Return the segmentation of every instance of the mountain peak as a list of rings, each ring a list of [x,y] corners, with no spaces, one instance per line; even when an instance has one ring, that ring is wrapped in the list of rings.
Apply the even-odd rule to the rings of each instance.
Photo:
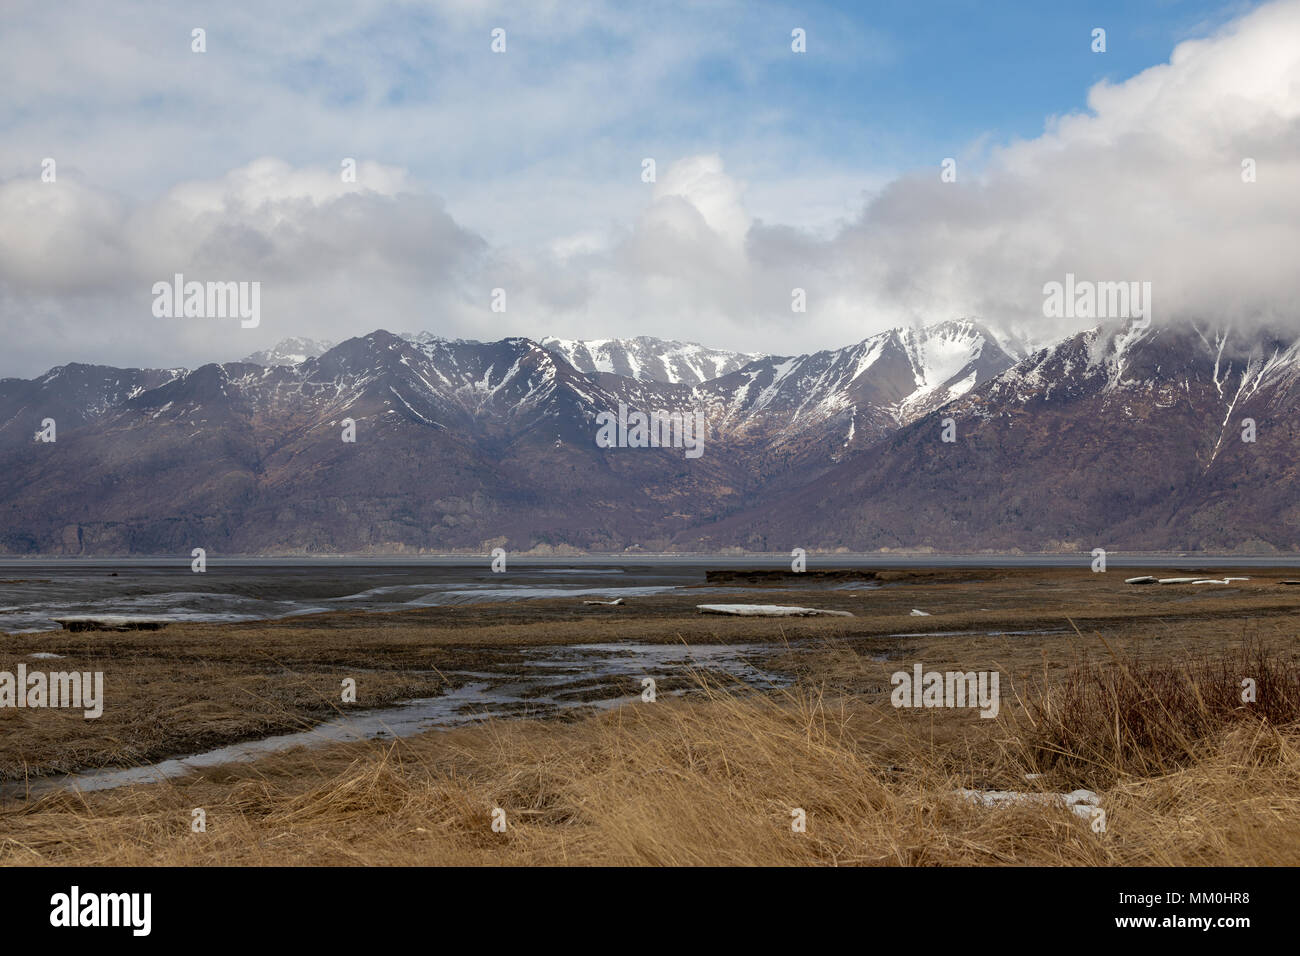
[[[330,341],[299,337],[289,337],[281,340],[274,346],[248,355],[241,361],[266,367],[291,366],[300,364],[311,358],[318,357],[334,346]]]
[[[609,373],[644,382],[697,385],[726,375],[764,356],[760,353],[745,353],[707,347],[696,343],[661,339],[649,336],[638,336],[628,339],[568,340],[554,337],[543,338],[539,343],[583,373]]]

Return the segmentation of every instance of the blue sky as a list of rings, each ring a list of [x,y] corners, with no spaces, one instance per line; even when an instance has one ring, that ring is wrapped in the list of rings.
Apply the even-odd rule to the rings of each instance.
[[[212,176],[267,154],[304,166],[343,154],[401,166],[470,216],[483,185],[536,174],[612,185],[641,159],[716,152],[758,191],[759,218],[791,212],[776,182],[820,177],[839,202],[821,196],[803,224],[812,225],[822,209],[853,208],[861,198],[844,187],[871,188],[901,172],[1040,132],[1050,117],[1085,108],[1088,88],[1101,79],[1120,81],[1166,59],[1177,41],[1206,34],[1252,5],[1194,0],[1139,2],[949,2],[663,4],[646,14],[612,4],[471,4],[341,3],[277,5],[278,16],[247,5],[139,4],[133,17],[90,4],[80,16],[9,13],[17,37],[30,30],[19,65],[51,78],[46,89],[34,89],[18,75],[0,102],[0,127],[46,129],[45,149],[72,148],[69,164],[109,186],[142,198],[182,180]],[[0,150],[5,174],[18,174],[30,163],[29,150]],[[196,24],[208,30],[209,53],[190,56],[187,32]],[[153,149],[123,149],[113,134],[135,129]],[[507,54],[489,55],[489,31],[496,25],[507,29]],[[790,52],[790,29],[807,30],[808,53]],[[1091,52],[1091,30],[1107,29],[1107,53]],[[64,33],[67,44],[40,42],[46,29]],[[490,212],[480,229],[493,233]],[[104,56],[103,69],[86,60]]]
[[[1086,91],[1099,80],[1121,81],[1165,60],[1178,41],[1206,34],[1249,7],[1244,3],[1125,0],[1118,2],[1012,2],[880,3],[867,21],[889,53],[882,62],[865,62],[850,70],[810,62],[808,83],[788,87],[795,108],[814,109],[822,102],[829,117],[860,102],[863,135],[898,144],[887,156],[899,168],[940,150],[986,137],[998,141],[1038,136],[1047,117],[1086,108]],[[1107,30],[1105,55],[1091,52],[1091,31],[1098,26]],[[775,77],[769,88],[776,95],[783,82]],[[868,5],[855,5],[860,17]]]
[[[1289,202],[1296,0],[1260,4],[1176,0],[1076,2],[670,3],[330,0],[201,4],[12,1],[0,19],[0,320],[23,344],[6,359],[14,369],[69,359],[47,332],[119,360],[186,362],[243,355],[280,334],[338,338],[380,326],[486,338],[506,334],[600,337],[645,334],[698,338],[713,346],[781,351],[846,344],[883,326],[974,315],[1024,330],[1044,279],[1063,266],[1170,273],[1166,288],[1193,297],[1172,242],[1196,221],[1212,234],[1237,217],[1246,194],[1206,187],[1257,153],[1271,165],[1254,194]],[[181,268],[263,280],[272,320],[254,336],[232,339],[220,328],[158,329],[138,300],[153,278]],[[1111,258],[1089,238],[1163,192],[1168,218],[1145,214]],[[787,306],[792,285],[807,286],[818,309],[793,324]],[[488,290],[500,286],[516,291],[508,316],[482,316]],[[936,190],[938,163],[959,159],[960,187]],[[80,325],[90,312],[116,317],[99,343]],[[361,181],[341,189],[337,172],[344,156],[362,163]],[[1085,222],[1069,195],[1106,196]],[[35,189],[45,157],[58,160],[59,182]],[[807,30],[807,53],[790,51],[792,28]],[[207,30],[207,52],[191,52],[192,28]],[[507,52],[490,51],[492,28],[506,29]],[[658,182],[641,182],[643,158],[656,159]],[[1107,52],[1091,52],[1093,28],[1106,29]],[[1187,62],[1164,67],[1180,43]],[[1137,236],[1167,223],[1168,234]]]

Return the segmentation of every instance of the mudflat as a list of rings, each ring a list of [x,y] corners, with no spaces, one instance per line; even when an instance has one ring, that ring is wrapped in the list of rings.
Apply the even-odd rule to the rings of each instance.
[[[414,862],[412,845],[444,862],[546,862],[556,852],[582,862],[1152,862],[1190,851],[1180,840],[1155,840],[1168,821],[1151,817],[1124,841],[1088,831],[1074,832],[1069,812],[1026,823],[1025,812],[950,807],[945,798],[960,788],[1057,792],[1095,788],[1113,808],[1186,772],[1207,774],[1205,792],[1270,797],[1248,829],[1244,817],[1200,846],[1206,862],[1300,862],[1300,836],[1279,814],[1298,767],[1294,746],[1300,593],[1290,569],[1207,569],[1147,572],[1157,577],[1240,578],[1227,584],[1129,585],[1124,573],[1061,569],[913,569],[791,583],[740,582],[722,598],[716,585],[632,598],[619,606],[585,605],[580,597],[426,608],[394,613],[333,613],[240,624],[173,624],[151,632],[47,632],[6,637],[0,667],[104,672],[104,715],[93,721],[72,710],[0,708],[0,772],[6,781],[3,822],[28,830],[28,852],[6,844],[0,860],[94,861],[109,850],[134,861],[254,862],[265,858],[264,819],[278,820],[301,862]],[[446,695],[469,695],[454,727],[402,737],[302,747],[239,763],[206,767],[168,782],[82,794],[23,785],[73,771],[148,764]],[[898,708],[891,702],[892,675],[920,665],[926,670],[999,673],[1002,713],[990,721],[972,709]],[[696,605],[723,601],[847,610],[852,618],[733,618],[699,614]],[[674,814],[701,830],[664,839],[659,856],[611,818],[591,817],[595,805],[617,816],[619,800],[636,809],[642,827],[670,826]],[[180,810],[199,801],[239,820],[221,839],[195,844]],[[763,843],[749,853],[745,834],[789,842],[791,808],[838,822],[802,844]],[[705,840],[705,807],[690,802],[696,797],[737,800],[735,833]],[[1164,718],[1137,712],[1157,698],[1198,711],[1167,715],[1173,736],[1150,730]],[[112,818],[111,837],[67,824],[88,808]],[[487,825],[495,808],[508,815],[528,838],[505,841]],[[899,826],[919,806],[931,815],[910,851]],[[1146,727],[1104,742],[1114,717],[1135,718]],[[1239,702],[1239,682],[1259,678],[1260,703]],[[336,817],[339,786],[360,818]],[[1107,693],[1133,713],[1105,714]],[[344,830],[361,842],[345,852],[337,843]],[[289,823],[296,813],[316,821],[304,831]],[[988,846],[965,846],[972,832],[986,834]],[[474,726],[475,699],[492,719]],[[356,702],[342,699],[346,681],[355,681]],[[857,819],[864,800],[874,808],[871,821]],[[393,801],[410,812],[387,820]],[[1124,699],[1127,673],[1138,691]]]

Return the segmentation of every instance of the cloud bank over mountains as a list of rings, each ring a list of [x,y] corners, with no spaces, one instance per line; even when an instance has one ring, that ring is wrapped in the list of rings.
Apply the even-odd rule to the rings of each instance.
[[[1263,4],[1208,37],[1179,43],[1169,60],[1125,81],[1092,86],[1086,112],[1049,118],[1042,136],[995,146],[953,144],[957,181],[940,181],[941,155],[918,157],[914,168],[871,192],[854,217],[816,229],[762,218],[746,201],[754,187],[728,172],[728,157],[710,149],[665,155],[640,142],[627,154],[629,191],[602,217],[585,215],[504,235],[500,222],[450,212],[449,197],[402,165],[358,150],[356,182],[343,182],[338,155],[300,163],[271,155],[134,196],[101,185],[62,149],[55,183],[41,182],[42,144],[23,134],[34,152],[23,171],[0,180],[0,321],[8,344],[0,374],[28,375],[71,360],[157,367],[236,358],[293,335],[339,340],[382,326],[429,329],[440,335],[491,340],[510,335],[586,338],[650,335],[739,350],[791,354],[854,342],[885,328],[970,316],[1039,344],[1092,323],[1043,318],[1043,284],[1071,274],[1094,281],[1151,281],[1154,319],[1300,325],[1300,0]],[[217,319],[154,319],[149,288],[179,272],[198,280],[262,282],[262,324],[256,331]],[[563,203],[601,206],[607,192],[595,185],[590,196],[566,191]],[[640,183],[641,156],[657,157],[656,182]],[[807,313],[791,313],[791,290],[806,290]],[[183,122],[164,112],[158,122],[184,137]],[[493,289],[506,289],[506,311],[491,311]],[[158,129],[140,130],[140,142],[157,142]],[[1255,182],[1243,182],[1243,162],[1253,167]]]

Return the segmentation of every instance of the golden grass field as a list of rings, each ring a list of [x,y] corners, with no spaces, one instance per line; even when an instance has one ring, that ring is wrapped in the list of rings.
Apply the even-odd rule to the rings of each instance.
[[[58,711],[0,711],[0,770],[9,788],[0,808],[0,861],[6,864],[833,865],[1161,864],[1290,865],[1300,863],[1300,588],[1280,584],[1289,572],[1250,570],[1251,581],[1229,587],[1126,587],[1122,574],[1064,570],[964,571],[903,578],[890,588],[866,592],[763,589],[725,601],[796,604],[853,610],[854,618],[778,620],[700,617],[691,594],[637,599],[622,607],[585,607],[572,599],[434,609],[387,615],[332,615],[237,626],[173,626],[157,632],[13,635],[6,639],[0,671],[40,649],[65,655],[59,668],[104,669],[109,690],[104,717],[96,722]],[[184,779],[82,794],[66,791],[23,797],[21,781],[59,770],[138,763],[311,724],[337,711],[339,676],[356,675],[363,705],[433,694],[457,682],[447,672],[509,668],[521,645],[627,641],[762,644],[762,665],[791,679],[787,688],[759,693],[707,671],[688,676],[690,693],[642,703],[635,682],[592,682],[591,698],[626,697],[619,708],[550,719],[511,719],[391,740],[304,749],[209,769]],[[917,662],[929,669],[998,670],[1003,700],[997,719],[981,719],[974,710],[898,710],[889,704],[889,674]],[[1054,793],[1084,788],[1098,792],[1107,818],[1103,834],[1063,807],[979,807],[953,795],[962,788]],[[1257,679],[1258,701],[1240,702],[1241,677]],[[196,807],[206,813],[206,832],[191,830]],[[806,832],[791,829],[795,809],[806,814]],[[495,809],[504,810],[505,832],[492,829]]]

